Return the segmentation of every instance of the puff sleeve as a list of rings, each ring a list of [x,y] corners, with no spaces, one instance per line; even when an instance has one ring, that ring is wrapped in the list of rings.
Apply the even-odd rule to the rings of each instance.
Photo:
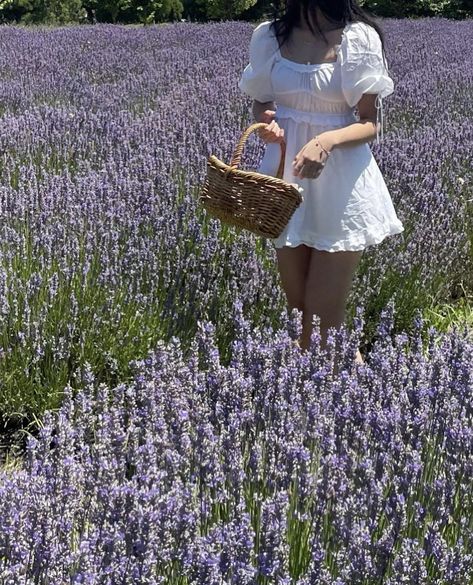
[[[250,61],[244,70],[238,84],[239,89],[244,93],[256,100],[263,103],[273,101],[274,97],[271,81],[271,71],[278,48],[278,42],[274,34],[270,28],[271,22],[267,21],[257,26],[254,30],[250,42],[249,53]]]
[[[383,135],[383,104],[381,100],[394,92],[394,84],[383,58],[381,40],[377,32],[373,27],[362,22],[357,22],[344,31],[340,48],[340,55],[342,82],[342,91],[347,102],[352,107],[356,106],[363,94],[377,94],[376,102],[377,116],[377,141],[379,144],[379,135],[378,124],[380,125],[381,139]]]

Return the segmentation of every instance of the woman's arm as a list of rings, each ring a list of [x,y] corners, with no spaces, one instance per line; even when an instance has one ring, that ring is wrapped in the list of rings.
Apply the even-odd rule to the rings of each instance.
[[[336,147],[353,146],[373,141],[376,137],[376,125],[377,113],[375,104],[376,98],[376,94],[364,94],[357,105],[360,119],[360,121],[339,129],[332,130],[324,132],[319,135],[319,140],[323,147],[329,151]]]
[[[294,176],[301,178],[317,178],[322,170],[328,155],[322,151],[324,150],[330,153],[334,148],[349,146],[355,146],[369,142],[376,138],[377,113],[375,104],[376,100],[376,94],[364,94],[357,105],[359,113],[360,121],[354,123],[342,128],[326,131],[319,134],[317,140],[315,138],[309,141],[299,152],[296,156],[293,163]]]

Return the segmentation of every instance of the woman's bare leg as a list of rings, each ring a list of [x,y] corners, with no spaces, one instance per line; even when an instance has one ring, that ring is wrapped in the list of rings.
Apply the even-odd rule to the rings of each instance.
[[[303,349],[308,349],[312,330],[312,315],[318,315],[320,319],[321,347],[326,347],[328,329],[331,327],[340,328],[345,319],[346,304],[354,276],[362,256],[362,251],[333,252],[323,251],[311,247],[311,256],[307,276],[303,307],[303,327],[300,344]],[[359,349],[355,361],[363,363]],[[336,373],[338,368],[336,363]]]
[[[294,307],[303,312],[303,307],[306,285],[306,281],[311,255],[311,248],[303,244],[296,247],[290,247],[276,248],[278,266],[282,287],[285,293],[288,305],[289,313]]]

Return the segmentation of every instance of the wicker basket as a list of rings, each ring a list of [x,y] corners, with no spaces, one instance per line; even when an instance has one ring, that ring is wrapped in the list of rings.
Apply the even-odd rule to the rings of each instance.
[[[207,162],[207,177],[199,195],[199,202],[211,215],[226,224],[246,229],[259,236],[271,238],[277,238],[282,232],[296,209],[302,201],[302,196],[296,188],[282,179],[285,159],[285,144],[281,143],[281,158],[276,178],[255,172],[239,170],[241,155],[246,142],[251,133],[268,125],[263,123],[257,123],[250,126],[242,135],[233,155],[230,165],[225,164],[212,154]]]

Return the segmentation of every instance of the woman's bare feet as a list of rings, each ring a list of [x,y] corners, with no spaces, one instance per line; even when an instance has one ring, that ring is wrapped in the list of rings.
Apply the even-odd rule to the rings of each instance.
[[[361,353],[359,349],[357,349],[356,355],[354,361],[353,372],[355,371],[356,365],[362,365],[366,364]],[[338,375],[339,371],[338,363],[336,362],[334,363],[333,374],[334,376]],[[303,348],[300,342],[300,340],[293,340],[293,344],[297,347],[302,350]]]
[[[355,363],[363,364],[365,363],[363,359],[362,355],[359,349],[358,348],[355,359]]]

